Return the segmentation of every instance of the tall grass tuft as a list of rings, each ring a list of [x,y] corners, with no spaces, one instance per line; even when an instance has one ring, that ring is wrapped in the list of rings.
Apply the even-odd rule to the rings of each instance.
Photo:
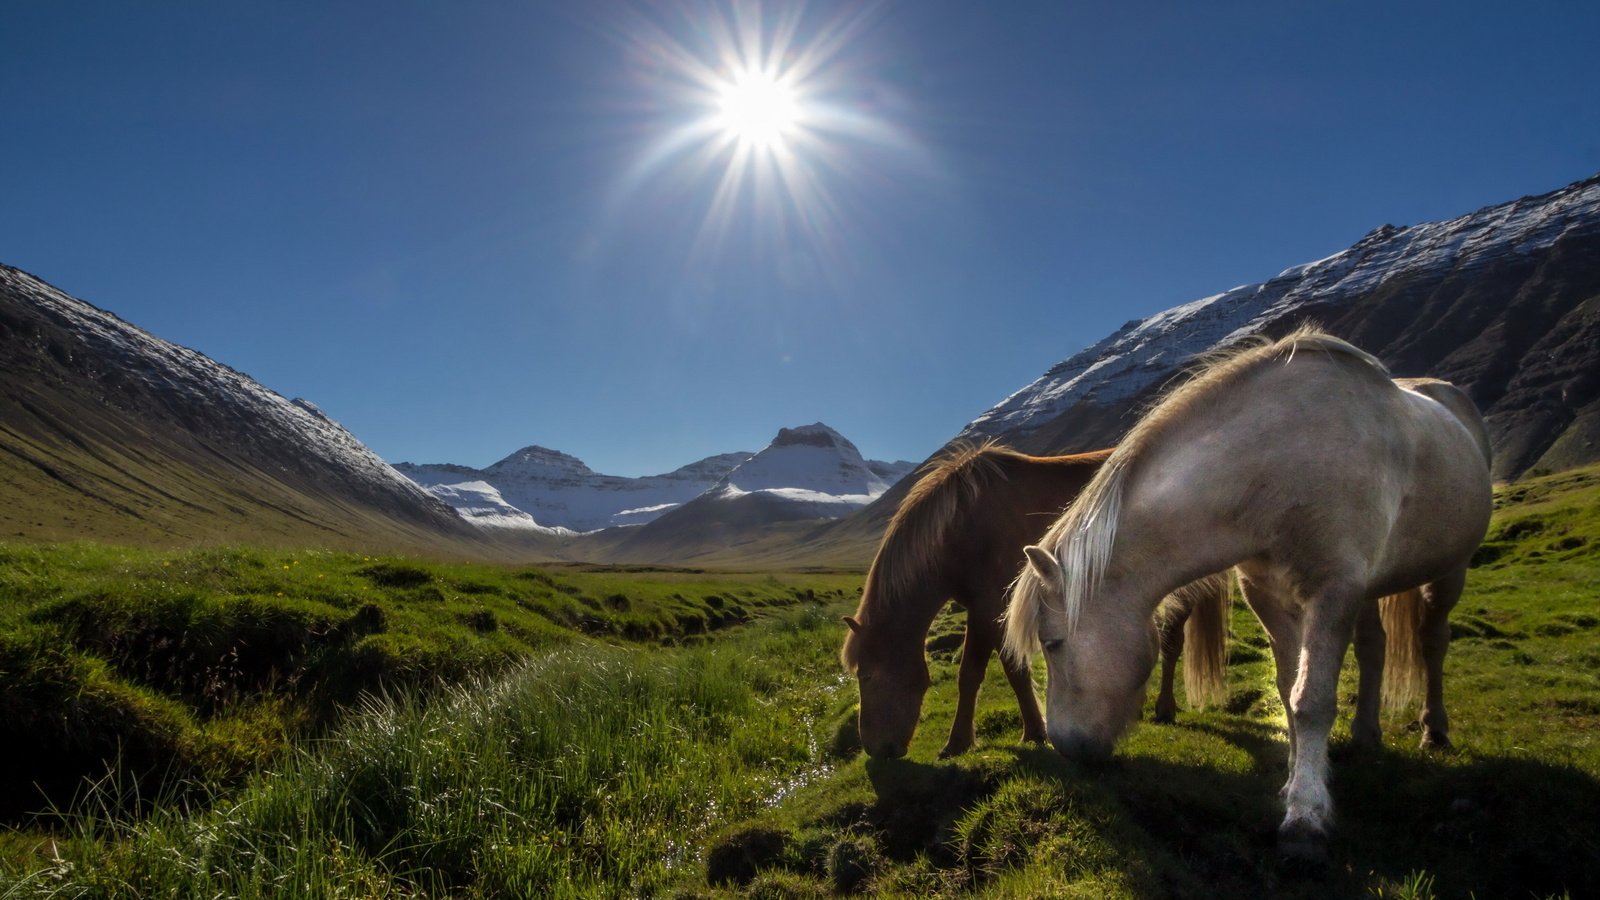
[[[816,648],[828,617],[801,612],[780,625],[713,647],[664,651],[579,644],[553,652],[501,677],[480,679],[426,702],[411,694],[372,702],[332,735],[292,754],[277,771],[259,776],[244,790],[200,815],[162,814],[120,829],[112,819],[80,825],[82,837],[50,864],[0,883],[0,896],[563,896],[651,892],[694,861],[705,830],[726,815],[749,815],[783,781],[818,764],[816,735],[831,660]]]

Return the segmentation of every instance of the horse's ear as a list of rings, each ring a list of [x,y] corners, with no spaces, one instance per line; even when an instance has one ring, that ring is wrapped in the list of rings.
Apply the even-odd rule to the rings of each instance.
[[[1057,559],[1049,550],[1037,545],[1030,545],[1023,548],[1029,565],[1040,578],[1050,584],[1059,585],[1064,581],[1062,569]]]
[[[842,621],[849,627],[852,632],[858,633],[861,631],[862,627],[861,623],[852,617],[847,615],[842,617]]]

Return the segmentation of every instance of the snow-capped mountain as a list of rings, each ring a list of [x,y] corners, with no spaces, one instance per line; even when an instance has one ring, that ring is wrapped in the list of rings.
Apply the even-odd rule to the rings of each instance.
[[[170,343],[16,269],[0,265],[0,447],[6,476],[0,478],[0,525],[24,524],[18,534],[45,536],[119,535],[214,539],[233,534],[360,536],[402,528],[435,536],[473,534],[450,509],[396,471],[309,401],[285,399],[252,379],[193,350]]]
[[[782,429],[766,448],[738,466],[702,495],[646,525],[609,553],[610,559],[644,561],[681,561],[725,550],[750,539],[773,525],[848,516],[882,495],[916,466],[909,461],[883,462],[864,460],[856,447],[831,427],[817,423],[808,426]]]
[[[1208,296],[1126,324],[1111,335],[1068,358],[972,421],[958,436],[967,439],[997,438],[1032,452],[1064,452],[1112,444],[1132,421],[1137,409],[1198,354],[1255,333],[1279,334],[1308,319],[1380,356],[1397,375],[1432,375],[1449,379],[1469,390],[1485,413],[1495,442],[1497,475],[1509,477],[1537,464],[1560,467],[1600,456],[1600,182],[1600,175],[1551,193],[1493,206],[1452,220],[1406,227],[1382,226],[1342,253],[1288,269],[1268,280]]]
[[[458,465],[398,463],[395,468],[480,525],[561,531],[582,532],[617,526],[642,524],[701,494],[752,454],[746,452],[724,453],[694,462],[666,474],[634,478],[596,473],[576,457],[543,447],[528,446],[481,470]],[[497,501],[524,515],[483,517],[465,511],[479,501],[470,485],[483,485],[495,491]]]
[[[730,496],[760,492],[802,505],[817,517],[843,515],[870,501],[910,469],[913,463],[864,460],[855,446],[826,425],[785,430],[760,454],[741,452],[719,454],[686,465],[666,474],[633,478],[596,473],[575,456],[538,446],[528,446],[481,470],[458,465],[398,463],[396,468],[479,525],[584,532],[610,527],[644,525],[709,492]],[[499,502],[523,516],[491,513]],[[496,493],[492,499],[485,495],[484,487]]]
[[[734,469],[704,496],[708,500],[727,500],[763,493],[792,505],[798,518],[843,516],[872,501],[915,466],[908,462],[886,463],[865,461],[856,447],[835,430],[819,422],[808,426],[781,429],[769,446]]]

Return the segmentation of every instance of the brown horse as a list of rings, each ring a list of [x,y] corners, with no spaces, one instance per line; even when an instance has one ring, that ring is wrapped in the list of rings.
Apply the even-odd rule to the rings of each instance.
[[[941,758],[965,752],[975,743],[974,708],[991,654],[999,647],[1006,590],[1025,560],[1021,548],[1037,539],[1099,469],[1111,451],[1052,457],[1029,456],[992,444],[958,446],[932,461],[895,513],[869,571],[858,611],[844,620],[850,627],[840,656],[844,666],[858,677],[861,701],[858,723],[862,746],[874,757],[898,757],[907,752],[930,680],[923,648],[934,615],[953,597],[967,612],[956,715]],[[1156,710],[1157,721],[1170,721],[1176,709],[1173,691],[1174,666],[1189,630],[1190,653],[1184,657],[1187,695],[1198,705],[1220,697],[1226,647],[1227,583],[1220,578],[1186,587],[1168,605],[1161,636],[1165,662]],[[1021,710],[1024,741],[1043,741],[1046,734],[1027,665],[1003,659],[1005,671]]]
[[[1007,654],[1020,658],[1042,649],[1048,669],[1049,738],[1063,754],[1083,758],[1106,757],[1134,714],[1140,691],[1154,661],[1151,616],[1167,590],[1205,574],[1236,566],[1246,598],[1269,634],[1288,723],[1290,766],[1279,843],[1288,854],[1322,858],[1333,809],[1328,790],[1328,738],[1335,715],[1338,672],[1353,634],[1364,677],[1374,659],[1381,668],[1384,650],[1378,599],[1399,593],[1424,600],[1420,616],[1388,615],[1394,628],[1418,632],[1428,691],[1421,718],[1425,744],[1448,743],[1441,685],[1450,610],[1460,597],[1470,558],[1485,532],[1491,508],[1488,440],[1479,412],[1461,390],[1437,380],[1392,380],[1377,359],[1332,336],[1306,330],[1219,360],[1161,402],[1137,424],[1072,507],[1027,554],[1029,565],[1013,589],[1006,626]]]

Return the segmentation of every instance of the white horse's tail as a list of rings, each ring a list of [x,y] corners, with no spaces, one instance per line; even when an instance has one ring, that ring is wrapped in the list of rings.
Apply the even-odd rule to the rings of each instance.
[[[1182,605],[1192,610],[1186,622],[1183,660],[1185,691],[1190,705],[1194,710],[1222,704],[1227,696],[1225,680],[1228,646],[1231,599],[1229,575],[1225,572],[1199,579],[1174,591]]]
[[[1401,593],[1383,597],[1380,601],[1380,617],[1386,637],[1385,665],[1381,692],[1383,709],[1390,712],[1407,708],[1422,691],[1425,675],[1425,662],[1421,645],[1421,635],[1426,609],[1425,602],[1420,589],[1415,588]]]

